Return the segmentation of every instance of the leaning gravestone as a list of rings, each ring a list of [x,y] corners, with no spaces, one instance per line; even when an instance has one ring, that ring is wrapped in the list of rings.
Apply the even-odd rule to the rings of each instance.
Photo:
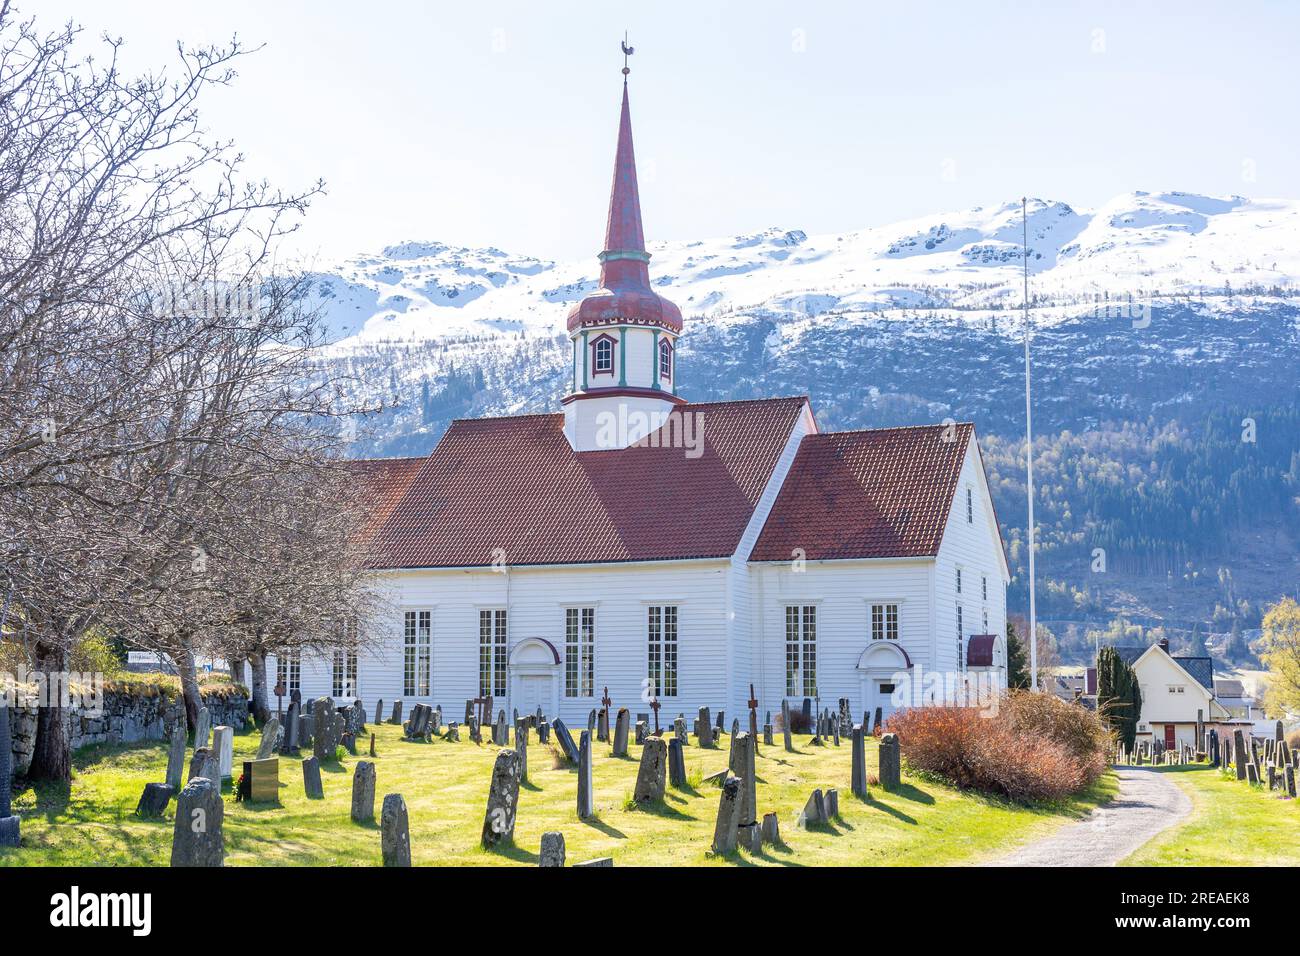
[[[319,759],[313,756],[303,761],[302,765],[305,793],[308,799],[324,799]]]
[[[675,737],[668,742],[668,757],[669,783],[675,788],[682,788],[686,786],[687,778],[684,760],[683,741],[680,737]]]
[[[879,773],[880,785],[888,792],[893,792],[901,786],[901,754],[898,736],[892,732],[882,736],[879,751]]]
[[[174,792],[170,786],[164,783],[147,783],[135,811],[138,816],[149,818],[161,817],[166,809]]]
[[[628,741],[630,716],[627,708],[620,708],[617,713],[612,752],[613,757],[626,757],[628,752]]]
[[[562,719],[557,718],[554,723],[554,732],[564,757],[569,762],[576,765],[578,761],[578,751],[567,728]]]
[[[722,784],[718,811],[712,845],[712,852],[716,854],[727,854],[735,851],[737,844],[737,826],[739,806],[741,795],[741,781],[734,777],[728,777]]]
[[[0,846],[15,847],[20,844],[20,818],[12,813],[12,776],[13,772],[11,716],[7,705],[0,701]]]
[[[178,796],[170,864],[174,867],[219,867],[224,865],[223,803],[217,782],[201,777],[191,780]]]
[[[824,824],[827,820],[825,801],[823,793],[820,789],[815,789],[797,820],[797,826],[802,829],[806,829],[810,826]]]
[[[381,850],[383,865],[387,867],[411,867],[411,857],[408,813],[403,797],[399,794],[389,794],[384,797],[381,812]]]
[[[259,760],[268,759],[274,754],[280,731],[280,723],[277,717],[271,716],[263,727],[259,748],[255,759]]]
[[[208,740],[211,727],[211,715],[207,707],[201,707],[198,713],[195,730],[194,743],[194,749],[208,748]]]
[[[485,816],[481,834],[481,845],[487,849],[513,841],[520,786],[520,767],[518,754],[511,750],[500,750],[497,755],[492,774]]]
[[[783,699],[782,704],[782,726],[784,738],[784,748],[787,752],[793,751],[793,747],[791,731],[791,720],[790,709],[788,700]]]
[[[357,763],[354,773],[351,808],[351,820],[357,823],[368,823],[374,820],[374,805],[376,793],[376,773],[375,766],[371,761],[362,760]]]
[[[648,803],[662,801],[664,796],[667,759],[667,749],[664,739],[655,737],[650,737],[645,740],[634,791],[634,800],[639,803]]]
[[[174,725],[171,733],[165,782],[172,789],[173,793],[179,793],[183,783],[182,777],[186,752],[186,736],[183,721],[179,720]],[[0,753],[0,761],[4,755]]]
[[[578,764],[577,799],[577,814],[579,818],[584,820],[592,818],[595,814],[592,769],[591,735],[589,731],[583,731],[580,736]]]
[[[562,833],[555,831],[549,831],[542,834],[539,861],[539,867],[563,867],[565,862],[565,841]]]

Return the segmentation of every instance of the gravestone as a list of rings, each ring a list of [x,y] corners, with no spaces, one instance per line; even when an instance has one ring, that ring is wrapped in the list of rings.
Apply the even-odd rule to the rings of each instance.
[[[695,728],[698,743],[700,747],[707,748],[714,746],[714,740],[709,708],[700,707]]]
[[[648,734],[648,726],[644,720],[637,720],[635,727],[635,741],[637,745],[641,745],[645,743],[646,738]]]
[[[430,724],[428,730],[429,735],[439,735],[442,730],[443,713],[440,703],[432,711],[430,717]]]
[[[1282,720],[1277,720],[1275,724],[1275,730],[1274,741],[1278,743],[1282,742],[1284,739],[1284,730]]]
[[[865,731],[862,725],[855,725],[852,729],[851,746],[851,792],[860,799],[865,800],[869,798],[867,783],[867,775],[865,753]]]
[[[613,867],[613,861],[611,857],[605,857],[577,863],[572,866],[576,867]]]
[[[518,754],[511,750],[500,750],[497,755],[492,774],[481,837],[481,845],[487,849],[513,841],[520,786],[520,768]]]
[[[1210,729],[1208,736],[1208,753],[1210,762],[1212,766],[1219,767],[1221,763],[1219,749],[1219,737],[1216,729]]]
[[[587,720],[587,730],[593,732],[596,730],[596,710],[592,709],[589,713]]]
[[[178,793],[183,784],[182,776],[184,771],[184,764],[186,752],[186,736],[183,721],[179,720],[174,725],[171,733],[165,782],[172,789],[173,793]],[[3,745],[0,743],[0,761],[3,761]]]
[[[566,850],[564,837],[562,833],[557,831],[549,831],[542,834],[539,858],[539,867],[563,867],[565,863]]]
[[[838,720],[831,720],[832,726],[832,733],[833,745],[837,747],[840,746],[840,726]]]
[[[893,733],[888,733],[882,737],[879,749],[879,771],[880,785],[888,792],[893,792],[901,787],[901,754],[898,736]]]
[[[17,847],[20,843],[20,817],[12,813],[12,787],[13,761],[11,716],[7,704],[0,700],[0,846]],[[182,759],[185,752],[182,746]],[[183,726],[181,734],[184,741]]]
[[[384,867],[411,867],[411,855],[408,812],[404,799],[400,794],[388,794],[383,799],[381,811],[381,852]]]
[[[680,715],[674,721],[674,737],[684,745],[688,743],[689,737],[685,717]]]
[[[224,865],[224,807],[218,783],[203,776],[191,780],[178,796],[173,835],[173,842],[170,865],[174,867],[219,867]]]
[[[279,802],[279,757],[271,757],[262,760],[244,761],[242,765],[244,780],[242,790],[246,799],[257,802]]]
[[[477,716],[471,713],[466,724],[471,741],[480,746],[482,741],[481,727]]]
[[[728,770],[724,769],[713,773],[703,777],[703,783],[713,786],[721,787],[730,774]]]
[[[720,710],[716,719],[716,725],[715,736],[721,736],[725,726],[725,711]]]
[[[838,789],[831,788],[827,790],[824,797],[825,807],[828,820],[833,820],[839,818]]]
[[[500,710],[497,718],[493,726],[492,738],[495,745],[503,747],[508,745],[508,733],[504,709]]]
[[[813,723],[813,702],[811,697],[804,697],[802,703],[802,719],[805,726],[811,727]]]
[[[313,753],[317,760],[323,762],[336,759],[336,750],[341,740],[334,737],[334,718],[336,714],[332,698],[322,697],[314,701],[312,712],[313,734]]]
[[[211,726],[211,715],[207,707],[201,707],[198,713],[195,729],[194,744],[195,749],[207,748]]]
[[[879,705],[875,710],[873,730],[873,734],[882,731],[882,726],[883,708]]]
[[[712,845],[712,853],[721,855],[734,852],[737,847],[737,827],[741,794],[741,781],[737,778],[728,776],[722,784],[718,811]]]
[[[675,737],[668,742],[668,763],[670,784],[675,788],[682,788],[686,787],[687,775],[684,761],[683,740],[679,737]]]
[[[191,761],[188,780],[203,778],[211,780],[220,789],[221,783],[219,761],[216,752],[208,748],[202,748],[195,751]]]
[[[763,726],[763,738],[765,746],[773,746],[773,727],[770,720]]]
[[[771,812],[764,815],[761,825],[761,836],[763,842],[772,845],[779,845],[781,841],[780,837],[778,813]]]
[[[630,714],[626,708],[620,708],[617,714],[615,727],[612,753],[613,757],[627,757]]]
[[[578,764],[577,799],[577,814],[580,819],[586,820],[594,816],[594,798],[592,768],[591,735],[589,731],[583,731],[580,736]]]
[[[356,736],[350,732],[345,732],[342,736],[342,745],[351,756],[357,756]]]
[[[376,751],[376,734],[372,731],[369,735],[369,757],[373,758],[377,756]]]
[[[296,701],[292,701],[286,713],[284,728],[281,737],[280,753],[284,756],[297,755],[300,745],[300,711],[301,705]]]
[[[609,738],[609,717],[607,708],[603,707],[598,711],[597,724],[597,740],[603,742],[608,742]]]
[[[161,817],[166,809],[174,792],[168,784],[162,783],[147,783],[135,811],[136,815],[147,818]]]
[[[733,751],[735,746],[735,742],[739,732],[739,723],[738,719],[733,719],[729,740],[729,761],[731,751]]]
[[[305,794],[308,799],[323,799],[324,797],[320,766],[320,761],[314,756],[302,761]]]
[[[737,811],[737,826],[747,826],[756,823],[756,751],[754,738],[746,732],[738,732],[734,738],[729,761],[729,769],[741,782],[740,802]]]
[[[1296,790],[1295,771],[1295,766],[1288,764],[1284,767],[1285,781],[1285,787],[1288,797],[1295,798],[1297,794]]]
[[[1252,785],[1260,784],[1259,766],[1254,762],[1247,763],[1247,782]]]
[[[638,803],[648,803],[662,801],[664,796],[667,764],[667,749],[664,739],[656,737],[648,737],[645,741],[634,791],[634,800]]]
[[[275,753],[280,733],[280,722],[277,716],[271,716],[263,727],[262,734],[256,757],[257,760],[268,759]]]
[[[363,760],[358,762],[354,771],[351,807],[351,820],[357,823],[368,823],[373,821],[376,792],[376,766],[370,761]]]
[[[798,817],[796,824],[800,829],[806,829],[811,826],[823,825],[827,822],[826,808],[823,792],[819,789],[815,789],[812,793],[803,810]]]
[[[1245,780],[1247,775],[1246,766],[1248,759],[1242,730],[1238,729],[1233,731],[1233,761],[1236,773],[1236,780]]]
[[[550,725],[547,720],[543,719],[539,721],[537,726],[539,742],[544,745],[549,744],[550,740]]]
[[[527,720],[516,721],[515,740],[515,751],[519,758],[521,781],[528,779],[528,768],[527,753],[529,733]]]
[[[391,716],[389,722],[391,724],[400,726],[402,724],[403,702],[400,698],[393,704]],[[403,801],[403,812],[405,806]]]
[[[374,713],[376,723],[383,723],[384,704],[382,698],[377,701]]]
[[[793,751],[793,746],[791,730],[791,718],[789,704],[788,700],[783,699],[782,704],[782,725],[784,740],[784,749],[788,752]]]
[[[459,742],[460,738],[459,731],[459,727],[457,723],[453,721],[448,723],[445,740],[449,742]]]
[[[578,751],[567,728],[562,719],[557,718],[554,722],[554,732],[564,757],[569,763],[577,765],[578,760]]]

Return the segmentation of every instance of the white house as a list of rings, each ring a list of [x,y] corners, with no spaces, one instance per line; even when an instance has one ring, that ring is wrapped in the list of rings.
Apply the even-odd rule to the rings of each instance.
[[[781,700],[820,696],[824,707],[848,697],[853,713],[892,709],[897,684],[935,673],[957,684],[979,675],[1005,686],[1005,593],[1009,572],[973,425],[959,423],[835,433],[821,432],[807,397],[696,403],[681,398],[674,355],[682,316],[649,282],[625,84],[600,288],[570,309],[567,326],[573,354],[571,387],[558,413],[454,421],[427,458],[357,461],[354,468],[373,498],[372,563],[391,600],[392,614],[380,624],[374,651],[276,665],[288,688],[345,699],[440,703],[450,719],[459,719],[467,699],[491,696],[495,708],[544,711],[577,725],[608,693],[614,706],[645,713],[658,698],[664,721],[706,705],[739,717],[754,690],[761,714],[779,711]]]
[[[1184,745],[1203,746],[1196,738],[1198,723],[1207,731],[1216,727],[1221,733],[1232,728],[1233,714],[1216,698],[1212,659],[1205,656],[1174,656],[1169,653],[1168,642],[1163,640],[1147,647],[1116,647],[1117,654],[1134,670],[1142,695],[1142,704],[1137,727],[1138,739],[1159,740],[1168,748]]]

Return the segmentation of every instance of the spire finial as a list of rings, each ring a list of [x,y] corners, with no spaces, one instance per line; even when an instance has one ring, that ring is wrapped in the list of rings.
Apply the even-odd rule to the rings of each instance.
[[[624,65],[621,71],[625,77],[630,73],[630,68],[628,64],[628,58],[635,52],[633,47],[630,47],[627,42],[628,36],[625,30],[625,35],[621,45],[622,51],[624,55]]]

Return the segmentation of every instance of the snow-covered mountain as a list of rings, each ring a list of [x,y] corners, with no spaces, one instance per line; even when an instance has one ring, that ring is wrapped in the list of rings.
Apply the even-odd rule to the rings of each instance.
[[[652,281],[680,306],[689,323],[737,321],[756,314],[795,320],[829,313],[885,313],[901,310],[951,310],[977,322],[1020,303],[1023,281],[1021,204],[1016,201],[838,235],[809,236],[800,230],[778,228],[731,238],[650,244]],[[1096,210],[1077,210],[1062,202],[1033,199],[1028,202],[1029,271],[1034,299],[1067,308],[1040,310],[1038,323],[1059,322],[1082,303],[1204,294],[1216,301],[1225,289],[1260,288],[1293,295],[1300,272],[1300,201],[1139,192],[1120,196]],[[380,344],[489,336],[551,336],[561,330],[566,307],[594,289],[597,268],[594,255],[572,262],[556,263],[492,249],[469,249],[433,242],[404,242],[374,255],[360,255],[315,278],[314,297],[323,309],[335,355]]]

